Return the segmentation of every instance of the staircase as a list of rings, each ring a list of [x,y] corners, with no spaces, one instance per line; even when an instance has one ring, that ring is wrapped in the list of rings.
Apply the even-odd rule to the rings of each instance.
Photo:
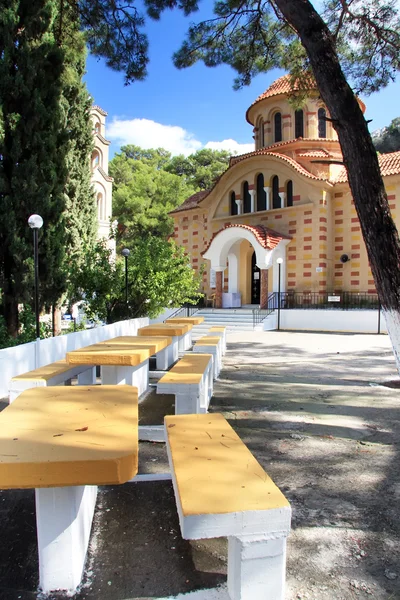
[[[211,326],[223,326],[227,327],[227,331],[234,332],[258,330],[263,330],[263,323],[258,323],[254,328],[253,323],[253,308],[224,309],[204,308],[196,312],[196,316],[204,316],[204,322],[193,327],[192,334],[195,340],[202,336],[207,334]]]

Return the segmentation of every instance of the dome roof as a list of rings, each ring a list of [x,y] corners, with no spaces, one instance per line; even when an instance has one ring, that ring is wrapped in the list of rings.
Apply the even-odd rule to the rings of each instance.
[[[247,121],[251,124],[255,124],[250,120],[249,113],[253,107],[261,101],[268,98],[284,94],[289,94],[294,91],[299,90],[314,90],[318,91],[317,85],[313,77],[307,74],[302,79],[300,83],[299,78],[292,83],[290,74],[286,74],[276,80],[268,87],[266,91],[259,95],[251,105],[247,111],[246,116]]]

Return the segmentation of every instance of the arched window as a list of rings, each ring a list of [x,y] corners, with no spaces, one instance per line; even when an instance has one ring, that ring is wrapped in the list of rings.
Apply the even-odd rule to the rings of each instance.
[[[319,138],[326,138],[326,111],[323,107],[318,110],[318,134]]]
[[[274,176],[272,180],[272,205],[273,209],[277,208],[281,208],[281,199],[279,195],[279,180],[278,176]]]
[[[95,133],[96,133],[100,134],[101,126],[99,122],[96,122],[95,127]]]
[[[295,111],[295,138],[304,137],[304,114],[302,109]]]
[[[251,212],[251,197],[249,191],[249,185],[247,181],[246,180],[243,184],[243,213],[247,213]]]
[[[293,206],[293,183],[290,179],[287,183],[286,190],[286,205],[289,206]]]
[[[94,150],[92,154],[92,170],[99,166],[100,162],[100,155],[98,151],[96,150]]]
[[[282,141],[282,117],[280,112],[277,112],[274,117],[274,142],[278,142]]]
[[[237,215],[238,213],[238,207],[236,203],[236,195],[234,191],[233,191],[230,196],[230,214],[233,215]]]
[[[261,211],[266,210],[266,193],[264,189],[264,178],[263,174],[259,174],[257,177],[257,211]]]
[[[102,193],[98,193],[97,196],[97,206],[98,216],[98,220],[105,220],[104,208],[103,195]]]

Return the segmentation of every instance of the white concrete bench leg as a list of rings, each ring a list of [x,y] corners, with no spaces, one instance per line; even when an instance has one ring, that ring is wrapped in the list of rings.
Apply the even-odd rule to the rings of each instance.
[[[78,385],[95,385],[96,383],[96,367],[94,366],[79,374],[78,375],[77,380],[78,378]]]
[[[277,533],[276,537],[258,536],[228,537],[228,590],[231,600],[284,600],[285,594],[286,546],[286,536],[281,536]]]
[[[192,331],[189,331],[181,336],[179,342],[179,352],[183,352],[191,348],[192,344]]]
[[[156,369],[159,371],[167,371],[171,363],[169,361],[169,348],[167,347],[160,351],[156,354]]]
[[[200,399],[199,392],[188,392],[183,391],[181,392],[175,392],[175,414],[195,414],[199,411]]]
[[[78,486],[76,487],[45,488],[35,489],[37,530],[39,557],[39,570],[40,586],[44,593],[48,593],[52,590],[60,589],[74,591],[81,581],[88,547],[93,516],[96,502],[97,486]]]
[[[139,396],[147,390],[149,379],[149,359],[137,366],[101,366],[101,379],[103,385],[120,385],[125,384],[134,386],[138,388],[138,394]]]
[[[172,339],[172,343],[168,348],[168,366],[170,366],[174,364],[179,358],[179,337],[177,336],[173,336]]]
[[[213,354],[213,371],[214,379],[218,378],[221,368],[221,361],[220,350],[218,346],[212,346],[202,345],[197,344],[193,346],[193,352],[197,353],[208,354]]]

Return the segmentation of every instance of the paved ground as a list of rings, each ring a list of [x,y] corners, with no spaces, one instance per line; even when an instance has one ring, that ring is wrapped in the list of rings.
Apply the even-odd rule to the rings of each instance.
[[[360,598],[400,600],[400,465],[398,456],[400,440],[400,404],[398,380],[388,338],[384,336],[273,332],[229,335],[229,348],[212,403],[212,411],[222,411],[291,502],[293,510],[293,528],[288,544],[287,600],[344,600]],[[226,540],[191,543],[181,540],[172,489],[170,482],[157,482],[105,488],[100,490],[85,581],[75,600],[165,600],[173,596],[190,600],[226,600]],[[0,492],[0,600],[37,599],[37,564],[33,492],[29,491]],[[162,413],[173,411],[173,397],[151,394],[141,406],[141,423],[161,422]],[[146,443],[141,445],[141,471],[162,471],[167,469],[164,446]],[[394,388],[380,385],[393,381]],[[50,598],[67,598],[61,593]]]

